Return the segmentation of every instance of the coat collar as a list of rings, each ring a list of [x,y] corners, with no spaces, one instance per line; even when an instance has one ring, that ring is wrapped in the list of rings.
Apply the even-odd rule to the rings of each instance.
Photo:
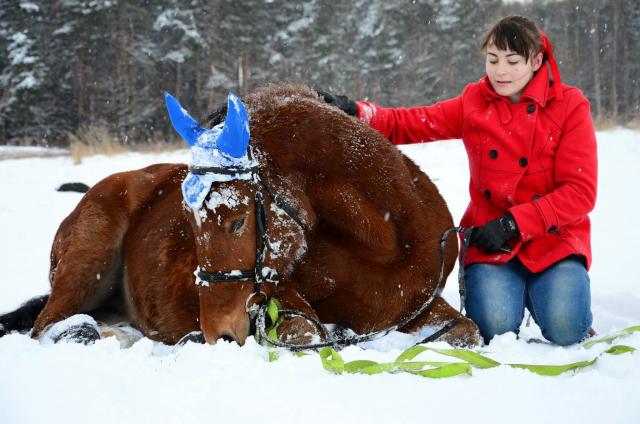
[[[555,90],[549,90],[550,86],[555,83],[550,80],[549,73],[545,62],[539,71],[535,73],[532,79],[526,87],[521,96],[522,100],[527,99],[533,101],[543,108],[549,99],[553,98],[555,94]],[[486,100],[489,101],[497,100],[506,102],[507,105],[510,102],[508,98],[495,92],[486,74],[480,81],[482,92]]]

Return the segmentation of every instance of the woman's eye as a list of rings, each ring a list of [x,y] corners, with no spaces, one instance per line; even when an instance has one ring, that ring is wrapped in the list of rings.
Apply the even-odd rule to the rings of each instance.
[[[517,61],[515,62],[508,62],[510,66],[511,65],[516,65],[520,62]]]
[[[231,225],[229,231],[231,233],[235,233],[239,231],[243,226],[245,221],[242,217],[241,219],[234,220]]]
[[[490,64],[496,64],[499,62],[495,61],[489,61]]]

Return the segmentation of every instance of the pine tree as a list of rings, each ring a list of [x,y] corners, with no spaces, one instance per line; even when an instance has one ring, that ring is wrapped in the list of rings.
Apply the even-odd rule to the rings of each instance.
[[[44,48],[39,42],[41,37],[45,37],[47,32],[46,18],[48,11],[44,7],[33,3],[24,3],[16,1],[4,1],[0,10],[0,34],[7,53],[0,80],[0,90],[2,94],[0,98],[0,138],[12,143],[46,144],[48,139],[53,136],[51,121],[52,110],[51,97],[41,95],[52,85],[48,77],[49,71]]]

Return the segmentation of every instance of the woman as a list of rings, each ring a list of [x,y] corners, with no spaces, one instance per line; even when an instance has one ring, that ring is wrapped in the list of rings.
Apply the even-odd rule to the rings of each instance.
[[[482,48],[486,55],[486,74],[479,82],[469,84],[459,96],[430,106],[409,108],[382,108],[376,104],[323,93],[326,101],[366,122],[396,144],[413,143],[462,138],[468,155],[470,170],[470,203],[461,221],[461,226],[474,228],[465,260],[466,308],[468,316],[477,323],[486,343],[495,335],[511,331],[518,332],[526,307],[540,327],[545,338],[558,345],[569,345],[579,342],[589,334],[592,319],[588,270],[591,263],[589,212],[593,209],[596,197],[597,171],[596,143],[589,103],[580,90],[563,84],[547,37],[527,18],[512,16],[501,20],[486,35]]]

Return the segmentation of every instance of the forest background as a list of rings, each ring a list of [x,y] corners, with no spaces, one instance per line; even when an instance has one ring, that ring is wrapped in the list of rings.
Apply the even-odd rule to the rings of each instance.
[[[100,132],[130,147],[175,138],[166,117],[162,93],[165,89],[178,97],[197,117],[203,118],[225,99],[229,90],[242,95],[268,83],[287,80],[395,107],[428,104],[458,95],[467,83],[478,80],[484,73],[484,60],[479,48],[485,31],[502,16],[518,13],[533,18],[551,38],[564,82],[580,87],[591,101],[593,117],[600,128],[613,125],[640,126],[640,2],[633,0],[544,0],[524,2],[493,0],[321,0],[294,1],[276,0],[157,0],[82,0],[30,1],[0,0],[0,145],[66,146],[90,134]]]

